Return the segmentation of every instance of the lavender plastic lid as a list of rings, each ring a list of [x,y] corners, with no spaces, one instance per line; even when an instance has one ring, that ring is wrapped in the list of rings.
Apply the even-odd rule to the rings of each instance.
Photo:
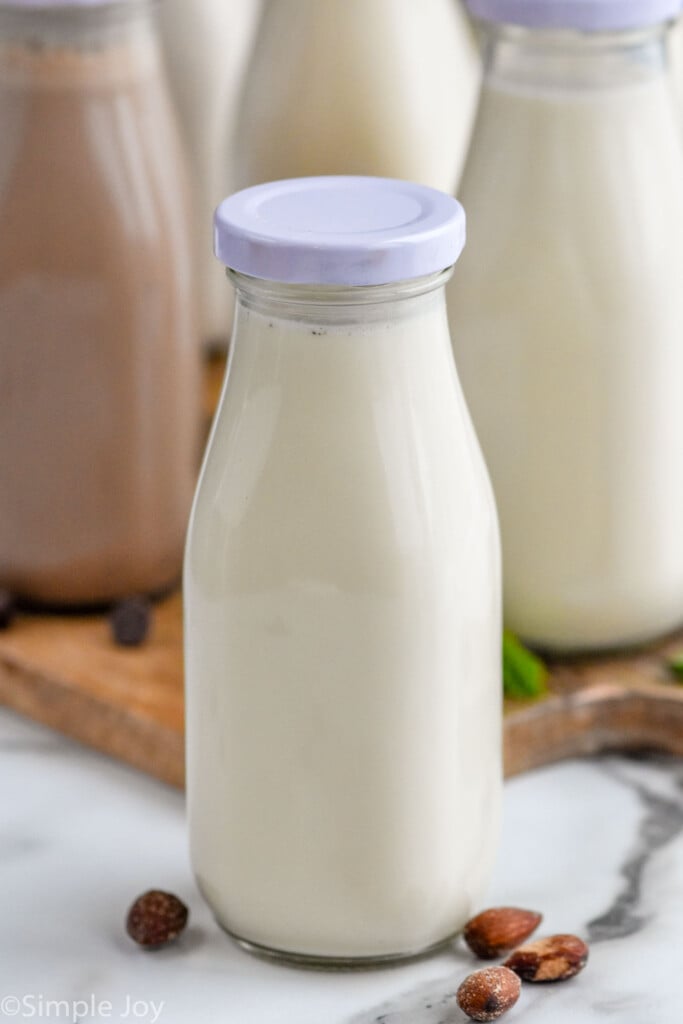
[[[681,9],[681,0],[466,0],[468,8],[475,17],[490,21],[518,25],[531,28],[566,29],[589,32],[622,31],[644,27],[667,21],[678,16]]]
[[[455,263],[465,245],[465,213],[458,201],[437,190],[398,180],[368,177],[330,176],[286,180],[256,186],[231,195],[218,207],[215,217],[215,255],[227,266],[246,275],[284,283],[369,286],[416,278],[441,271]]]

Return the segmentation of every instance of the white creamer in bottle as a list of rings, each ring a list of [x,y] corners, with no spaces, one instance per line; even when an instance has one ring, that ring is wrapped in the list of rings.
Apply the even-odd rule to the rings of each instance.
[[[157,7],[168,77],[187,153],[192,190],[200,329],[204,344],[224,346],[227,340],[229,317],[232,310],[232,291],[225,288],[225,277],[211,253],[211,219],[217,205],[232,189],[232,138],[244,71],[249,57],[263,0],[164,0]]]
[[[396,177],[451,191],[456,187],[468,143],[480,77],[479,50],[461,0],[268,0],[246,80],[235,144],[236,178],[240,187],[285,177],[315,174],[368,174]]]
[[[496,845],[501,777],[501,683],[498,533],[489,482],[459,386],[449,336],[443,286],[464,242],[464,217],[458,204],[441,193],[403,182],[334,177],[276,183],[240,192],[220,206],[217,217],[217,253],[232,270],[237,290],[237,312],[226,381],[195,500],[185,562],[188,791],[193,866],[201,889],[221,925],[248,947],[290,958],[329,963],[400,959],[439,944],[458,931],[482,900]]]
[[[683,372],[683,148],[667,70],[664,19],[674,11],[674,0],[647,4],[608,0],[584,6],[553,0],[542,10],[514,0],[471,0],[471,9],[489,19],[486,74],[477,121],[460,194],[468,212],[468,249],[449,294],[449,308],[465,392],[490,470],[501,517],[506,621],[528,641],[546,648],[572,650],[607,648],[638,643],[675,627],[683,618],[683,411],[679,393]],[[528,20],[529,26],[493,24]]]

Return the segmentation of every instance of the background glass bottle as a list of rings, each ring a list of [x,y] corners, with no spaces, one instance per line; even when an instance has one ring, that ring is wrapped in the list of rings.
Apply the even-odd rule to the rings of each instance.
[[[225,287],[225,277],[212,255],[211,224],[214,211],[219,202],[233,190],[233,136],[244,71],[250,54],[255,30],[263,0],[163,0],[158,6],[158,18],[171,91],[179,118],[192,183],[192,211],[195,245],[193,256],[198,273],[199,330],[203,343],[209,347],[226,348],[232,312],[232,290]]]
[[[461,0],[296,0],[267,0],[245,82],[235,141],[236,185],[243,187],[281,178],[321,174],[368,174],[411,180],[450,192],[456,187],[468,143],[480,77],[479,50]]]
[[[158,47],[147,2],[57,3],[46,0],[42,5],[0,2],[0,312],[1,375],[0,450],[0,583],[27,601],[58,605],[100,603],[134,592],[162,590],[178,579],[185,526],[195,475],[200,408],[199,369],[186,199],[180,153],[160,67]]]
[[[471,8],[487,19],[485,81],[460,195],[468,211],[468,248],[449,290],[449,309],[463,385],[494,484],[503,538],[505,613],[508,625],[529,641],[545,648],[576,650],[635,644],[676,627],[683,617],[683,412],[676,390],[683,373],[683,149],[666,59],[666,17],[675,14],[677,3],[636,4],[613,0],[582,6],[555,0],[533,7],[511,0],[471,0]]]

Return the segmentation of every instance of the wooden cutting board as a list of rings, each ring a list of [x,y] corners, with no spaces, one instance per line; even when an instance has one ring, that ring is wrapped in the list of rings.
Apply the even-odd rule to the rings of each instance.
[[[177,593],[156,605],[152,635],[143,649],[122,649],[113,644],[106,616],[20,616],[8,631],[0,634],[0,702],[24,714],[173,785],[183,785],[183,694],[181,597]],[[505,763],[508,776],[563,758],[610,749],[647,747],[683,755],[683,686],[670,679],[665,662],[666,655],[683,650],[683,634],[633,655],[554,664],[549,695],[538,702],[508,702],[505,718]],[[220,362],[212,364],[207,382],[207,414],[214,408],[223,368]]]

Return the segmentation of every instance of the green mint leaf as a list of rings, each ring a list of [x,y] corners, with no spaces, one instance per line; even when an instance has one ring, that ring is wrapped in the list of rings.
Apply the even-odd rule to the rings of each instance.
[[[544,695],[547,691],[548,670],[542,661],[522,644],[515,635],[505,629],[503,636],[503,675],[504,693],[506,697],[514,699],[533,699]]]
[[[681,682],[683,682],[683,651],[679,651],[667,658],[667,665],[671,673]]]

